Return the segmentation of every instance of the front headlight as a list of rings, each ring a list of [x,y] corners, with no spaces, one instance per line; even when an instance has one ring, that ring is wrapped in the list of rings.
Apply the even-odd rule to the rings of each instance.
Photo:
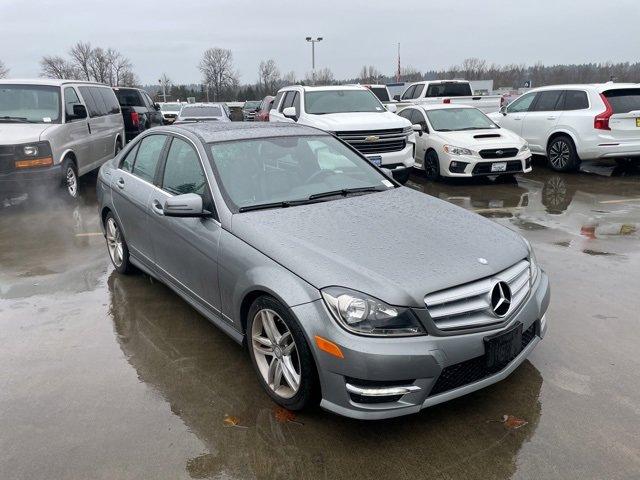
[[[525,238],[525,242],[527,246],[529,251],[530,273],[530,282],[532,286],[535,282],[539,274],[540,270],[535,253],[530,243]]]
[[[474,155],[474,152],[471,150],[466,148],[453,146],[449,145],[444,145],[443,150],[447,153],[453,155]]]
[[[336,321],[344,328],[349,331],[357,334],[373,336],[413,336],[426,334],[425,330],[414,313],[408,308],[391,306],[382,301],[363,293],[340,287],[327,287],[320,292],[330,312]]]
[[[38,147],[35,145],[28,145],[23,147],[23,152],[25,156],[27,156],[34,157],[38,155]]]
[[[521,153],[528,152],[530,149],[528,144],[526,143],[520,148],[519,153]]]

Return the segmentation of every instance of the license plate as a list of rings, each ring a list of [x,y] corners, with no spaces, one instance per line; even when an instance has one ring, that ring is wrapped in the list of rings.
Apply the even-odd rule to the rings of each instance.
[[[491,170],[493,172],[502,172],[506,171],[507,167],[507,163],[505,162],[495,162],[497,163],[492,163]]]
[[[370,162],[376,166],[381,166],[382,158],[381,156],[369,156],[371,157],[367,157]]]
[[[522,324],[518,323],[513,327],[507,331],[484,339],[485,345],[485,363],[488,370],[500,370],[515,358],[522,351]]]
[[[640,118],[636,118],[636,127],[640,127]]]

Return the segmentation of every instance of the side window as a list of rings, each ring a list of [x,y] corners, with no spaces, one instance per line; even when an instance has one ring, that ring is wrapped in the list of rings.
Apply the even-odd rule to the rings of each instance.
[[[585,91],[575,90],[568,90],[564,92],[564,105],[562,109],[566,111],[572,110],[576,110],[587,109],[589,106],[588,98]]]
[[[411,98],[415,99],[420,97],[424,89],[424,84],[419,84],[415,86],[415,89],[413,93]]]
[[[112,89],[108,88],[99,88],[97,89],[106,105],[108,114],[116,114],[120,113],[120,109],[118,101]]]
[[[415,91],[416,87],[416,85],[413,85],[409,87],[408,88],[402,95],[401,99],[403,100],[408,99],[412,99],[413,92]]]
[[[285,108],[293,106],[294,97],[296,92],[294,91],[287,91],[286,94],[279,111],[282,112]]]
[[[81,102],[74,88],[72,87],[67,87],[64,89],[65,107],[65,111],[66,121],[73,121],[73,106],[81,104]]]
[[[143,92],[143,96],[144,98],[148,108],[152,109],[156,108],[154,106],[154,103],[150,97],[146,92]]]
[[[412,109],[411,116],[410,120],[412,124],[418,124],[422,126],[423,128],[426,127],[426,121],[423,113],[418,109]]]
[[[153,183],[157,166],[159,160],[167,137],[164,135],[149,135],[140,142],[133,167],[132,174],[148,182]]]
[[[139,142],[129,151],[121,162],[119,168],[130,173],[131,173],[135,158],[139,147]]]
[[[507,108],[507,113],[518,113],[525,112],[529,111],[529,109],[536,95],[535,93],[529,93],[522,96],[511,103]]]
[[[188,142],[174,137],[168,152],[163,177],[162,188],[167,192],[178,195],[189,193],[204,195],[207,183],[199,158],[195,149]]]
[[[299,92],[296,91],[293,100],[293,106],[295,109],[297,115],[300,115],[301,110],[300,107],[300,97]]]
[[[83,98],[88,111],[89,117],[96,117],[100,115],[98,108],[90,92],[89,87],[82,86],[78,88]]]
[[[554,111],[556,110],[556,106],[563,92],[557,89],[556,91],[543,91],[538,93],[537,96],[536,101],[531,111],[541,112]]]
[[[97,87],[89,87],[89,90],[93,97],[95,103],[101,116],[108,115],[109,113],[109,108],[103,98],[100,92],[101,88]]]
[[[404,109],[398,113],[398,115],[410,121],[411,121],[412,111],[415,109],[410,108],[406,108]]]
[[[285,92],[278,92],[274,100],[273,101],[271,108],[276,109],[277,109],[281,99]]]

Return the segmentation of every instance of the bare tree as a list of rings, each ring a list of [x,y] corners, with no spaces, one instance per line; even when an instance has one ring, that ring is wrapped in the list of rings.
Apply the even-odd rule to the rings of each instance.
[[[160,78],[159,81],[160,89],[159,94],[163,95],[163,101],[166,102],[166,96],[171,94],[171,90],[172,82],[170,78],[168,77],[166,73],[163,73]]]
[[[259,76],[259,85],[264,94],[270,94],[275,92],[280,79],[280,73],[274,60],[270,58],[269,60],[260,62],[258,70]]]
[[[315,71],[315,79],[313,73],[314,72],[307,72],[305,80],[305,83],[309,84],[328,85],[334,83],[334,76],[332,71],[329,68],[325,67]]]
[[[293,85],[297,83],[297,79],[296,76],[295,71],[291,71],[286,74],[285,74],[281,80],[281,85],[286,86]]]
[[[382,75],[378,69],[372,65],[364,65],[361,69],[358,77],[361,82],[368,83],[373,83],[377,82]]]
[[[408,65],[401,69],[401,77],[403,81],[408,82],[414,82],[419,81],[423,79],[423,74],[419,70],[412,66]]]
[[[5,65],[0,59],[0,78],[4,78],[8,76],[9,72],[9,68],[5,66]]]
[[[43,77],[62,79],[79,79],[79,73],[72,63],[59,56],[44,56],[40,61],[41,73],[39,74]]]
[[[219,99],[224,89],[235,88],[239,84],[238,75],[233,66],[233,56],[231,50],[214,47],[207,49],[204,53],[202,59],[199,64],[199,68],[203,75],[204,84],[213,89],[214,99]]]
[[[89,42],[77,42],[69,51],[72,63],[82,74],[84,80],[91,80],[91,71],[90,67],[93,56],[93,48]]]

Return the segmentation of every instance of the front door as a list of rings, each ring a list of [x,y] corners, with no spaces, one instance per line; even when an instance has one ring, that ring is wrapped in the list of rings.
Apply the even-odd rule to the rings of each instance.
[[[131,255],[150,269],[153,267],[153,247],[148,229],[150,198],[157,189],[154,185],[154,181],[163,150],[168,137],[164,135],[149,135],[144,138],[126,154],[119,167],[113,174],[112,185],[113,204],[122,227]]]
[[[522,137],[529,141],[531,152],[542,154],[546,154],[546,143],[550,133],[558,122],[559,117],[561,113],[559,110],[559,104],[562,94],[562,90],[550,90],[539,92],[534,103],[527,114],[522,123]]]
[[[214,215],[215,210],[201,159],[194,145],[186,139],[173,137],[160,176],[160,189],[154,190],[150,200],[150,217],[149,231],[153,241],[156,267],[166,279],[176,287],[215,313],[220,312],[220,299],[218,283],[218,255],[221,230],[220,224],[214,217],[192,218],[166,217],[163,213],[163,207],[166,200],[172,196],[189,193],[194,193],[202,196],[204,208],[210,211]]]
[[[526,93],[507,106],[505,114],[501,120],[500,118],[500,126],[512,131],[522,137],[522,127],[523,121],[532,104],[536,94],[534,93]]]

